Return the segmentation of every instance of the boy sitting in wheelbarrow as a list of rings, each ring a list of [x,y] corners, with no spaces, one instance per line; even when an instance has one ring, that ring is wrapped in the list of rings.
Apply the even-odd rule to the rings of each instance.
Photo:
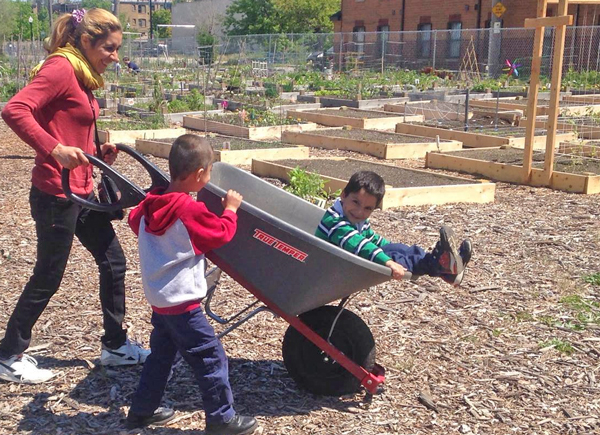
[[[464,274],[464,270],[471,257],[472,247],[470,240],[466,239],[459,245],[451,228],[443,225],[440,230],[440,238],[432,252],[427,253],[417,245],[409,246],[399,243],[391,243],[372,230],[368,219],[373,211],[380,205],[385,193],[385,186],[383,178],[372,171],[360,171],[353,174],[341,195],[325,213],[315,233],[318,237],[326,240],[368,260],[391,268],[393,278],[402,280],[405,270],[410,271],[415,278],[422,275],[440,277],[446,282],[456,286],[461,284]]]
[[[224,212],[218,216],[209,211],[204,203],[195,201],[188,193],[200,191],[210,180],[214,152],[207,140],[196,135],[187,134],[179,137],[173,144],[169,156],[170,183],[167,189],[157,187],[130,213],[129,224],[138,237],[141,273],[145,296],[152,307],[152,323],[154,327],[150,340],[152,353],[147,359],[125,423],[129,429],[153,424],[164,424],[174,417],[173,409],[159,407],[177,351],[191,367],[201,391],[205,414],[207,435],[223,435],[246,434],[253,432],[257,425],[255,418],[237,415],[233,407],[233,397],[229,381],[227,356],[213,329],[202,312],[201,299],[206,296],[207,288],[205,277],[205,253],[229,242],[234,236],[237,226],[237,212],[243,197],[231,189],[223,200]]]

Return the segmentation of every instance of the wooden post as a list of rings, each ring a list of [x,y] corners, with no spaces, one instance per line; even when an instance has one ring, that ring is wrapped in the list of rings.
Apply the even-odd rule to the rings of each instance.
[[[539,79],[540,75],[543,50],[544,27],[536,27],[533,49],[533,54],[530,78],[530,84],[528,96],[526,128],[525,145],[523,159],[523,183],[528,184],[531,178],[532,159],[535,131],[537,104],[539,85]],[[538,0],[537,13],[538,18],[546,18],[547,0]]]
[[[559,114],[559,100],[561,83],[566,32],[566,24],[557,25],[554,41],[554,55],[552,69],[551,90],[551,94],[547,127],[547,135],[546,150],[544,162],[544,170],[543,177],[548,186],[550,185],[554,164],[554,149],[556,138],[557,119]],[[557,18],[566,16],[568,7],[568,0],[560,0],[558,5]]]

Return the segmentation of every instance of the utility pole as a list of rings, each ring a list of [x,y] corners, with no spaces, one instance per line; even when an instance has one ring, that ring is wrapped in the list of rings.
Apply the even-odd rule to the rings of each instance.
[[[150,30],[149,35],[151,43],[152,46],[153,37],[153,33],[152,16],[152,0],[149,0],[149,18]]]
[[[506,9],[500,0],[491,0],[492,11],[491,16],[489,34],[488,57],[487,67],[489,76],[494,77],[497,75],[500,64],[499,59],[501,47],[501,32],[502,22],[500,18]]]
[[[47,0],[48,11],[49,15],[49,19],[50,33],[52,32],[53,23],[52,6],[52,0]]]

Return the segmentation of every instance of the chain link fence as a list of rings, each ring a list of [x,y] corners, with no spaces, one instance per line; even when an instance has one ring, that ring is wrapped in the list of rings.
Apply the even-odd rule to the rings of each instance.
[[[188,68],[196,68],[216,63],[220,65],[250,65],[254,62],[266,62],[266,71],[293,71],[301,66],[323,71],[372,72],[400,69],[441,73],[451,77],[461,74],[478,77],[500,77],[507,74],[506,62],[516,65],[519,76],[525,79],[529,76],[533,47],[534,29],[508,28],[504,29],[442,30],[407,32],[370,32],[315,34],[285,34],[225,36],[216,39],[214,45],[198,46],[194,35],[155,41],[140,40],[130,34],[124,35],[121,57],[128,56],[143,68],[154,69],[163,63],[166,68],[174,62]],[[579,72],[597,71],[600,67],[600,26],[572,27],[567,28],[564,71],[572,70]],[[24,85],[33,66],[45,58],[46,53],[40,41],[4,40],[0,60],[0,80],[5,83],[16,78]],[[542,74],[550,77],[554,47],[554,28],[547,28],[544,35]]]

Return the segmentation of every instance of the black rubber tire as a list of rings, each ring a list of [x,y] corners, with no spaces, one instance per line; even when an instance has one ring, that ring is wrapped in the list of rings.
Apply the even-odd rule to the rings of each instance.
[[[284,362],[289,374],[301,388],[318,395],[337,396],[355,393],[360,387],[360,380],[354,376],[291,326],[286,331],[283,341],[282,353]],[[330,340],[335,347],[356,363],[370,371],[374,367],[376,350],[373,336],[369,328],[362,319],[350,311],[344,309],[337,322]],[[340,309],[335,306],[323,306],[300,315],[301,320],[310,328],[325,339],[329,333],[332,324]]]

